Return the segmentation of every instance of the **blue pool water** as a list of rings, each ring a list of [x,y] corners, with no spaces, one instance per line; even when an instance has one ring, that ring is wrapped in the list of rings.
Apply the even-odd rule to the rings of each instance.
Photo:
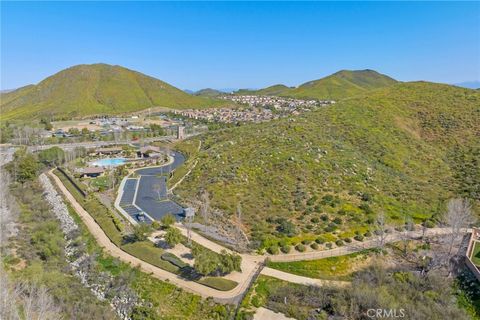
[[[121,165],[125,164],[126,160],[125,158],[104,158],[106,159],[102,159],[91,162],[92,165],[97,166],[112,167]]]

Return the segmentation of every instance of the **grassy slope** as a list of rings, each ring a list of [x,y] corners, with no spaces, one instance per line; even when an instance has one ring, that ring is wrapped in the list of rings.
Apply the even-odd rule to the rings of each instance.
[[[358,265],[364,266],[365,261],[373,254],[372,251],[367,250],[343,256],[332,257],[316,260],[288,262],[268,262],[268,267],[295,274],[307,277],[330,280],[338,280],[347,281],[351,279],[355,271],[359,270]]]
[[[338,100],[358,95],[371,90],[389,86],[395,84],[396,80],[372,70],[357,70],[355,71],[343,70],[336,73],[318,80],[314,80],[303,84],[296,88],[290,88],[284,85],[279,84],[258,90],[253,90],[243,89],[234,93],[238,95],[267,95],[291,97],[305,99],[311,98],[316,99],[329,99]]]
[[[205,88],[195,92],[193,95],[197,96],[210,97],[216,97],[223,94],[224,93],[218,90],[209,88]]]
[[[235,94],[240,95],[274,95],[272,96],[280,95],[284,95],[292,89],[282,84],[276,84],[278,85],[274,85],[261,89],[257,90],[253,90],[243,89],[236,91]]]
[[[347,228],[364,227],[376,212],[383,209],[389,217],[400,223],[405,213],[419,219],[427,218],[441,211],[444,200],[465,190],[458,190],[454,176],[458,171],[452,164],[452,151],[457,145],[467,150],[478,147],[479,128],[474,125],[479,119],[480,94],[476,91],[437,84],[419,82],[400,84],[376,91],[367,96],[347,100],[292,119],[286,119],[259,125],[247,125],[218,132],[205,136],[202,150],[197,156],[199,163],[177,191],[181,196],[193,198],[196,192],[206,187],[212,198],[211,204],[229,214],[234,214],[238,202],[242,203],[243,221],[249,228],[272,230],[273,226],[265,223],[266,217],[279,216],[301,219],[296,223],[302,225],[312,217],[327,213],[331,219],[339,215]],[[335,204],[321,204],[321,199],[326,193],[338,198]],[[320,233],[324,225],[315,223],[312,230]],[[369,194],[370,200],[360,201],[362,194]],[[373,211],[358,208],[367,203]]]
[[[389,77],[371,70],[351,71],[347,71],[343,70],[324,78],[303,84],[297,88],[286,92],[281,95],[285,95],[300,98],[332,99],[337,100],[357,95],[369,90],[389,86],[395,84],[395,80]]]
[[[1,96],[2,118],[6,120],[11,119],[23,119],[32,117],[49,116],[63,117],[67,118],[101,114],[116,114],[137,111],[152,107],[184,108],[199,107],[207,107],[219,105],[223,102],[207,98],[192,96],[162,81],[122,67],[103,64],[94,64],[92,65],[80,65],[69,68],[47,78],[34,86],[28,86]]]

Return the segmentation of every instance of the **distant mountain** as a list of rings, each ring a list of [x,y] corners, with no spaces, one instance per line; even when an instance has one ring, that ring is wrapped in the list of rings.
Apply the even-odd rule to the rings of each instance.
[[[288,87],[280,84],[257,90],[249,90],[245,89],[239,90],[234,94],[241,95],[273,95],[300,98],[327,99],[337,100],[354,96],[364,93],[370,90],[387,87],[398,82],[394,79],[372,70],[357,70],[353,71],[347,70],[343,70],[326,77],[320,79],[307,82],[295,88]]]
[[[468,82],[457,83],[453,85],[455,85],[461,87],[472,89],[480,89],[480,81],[466,81]]]
[[[282,84],[278,84],[276,85],[270,86],[263,89],[256,90],[242,89],[239,90],[235,92],[235,94],[240,95],[266,95],[279,96],[287,94],[292,88],[290,88]]]
[[[202,89],[193,93],[196,96],[212,97],[216,97],[225,93],[222,91],[210,88],[205,88],[207,89]]]
[[[30,85],[2,95],[1,107],[2,111],[2,120],[39,118],[43,116],[52,116],[56,118],[68,118],[107,114],[117,114],[138,111],[152,107],[185,108],[192,108],[207,107],[221,104],[225,102],[205,98],[192,96],[177,88],[157,79],[123,67],[104,64],[94,64],[90,65],[78,65],[59,72],[45,79],[36,85]]]

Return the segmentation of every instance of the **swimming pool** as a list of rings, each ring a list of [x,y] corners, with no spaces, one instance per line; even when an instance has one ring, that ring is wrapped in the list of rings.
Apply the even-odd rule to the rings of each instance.
[[[126,159],[124,158],[104,158],[106,159],[102,159],[91,162],[91,165],[96,166],[109,167],[113,167],[125,164],[126,163]]]

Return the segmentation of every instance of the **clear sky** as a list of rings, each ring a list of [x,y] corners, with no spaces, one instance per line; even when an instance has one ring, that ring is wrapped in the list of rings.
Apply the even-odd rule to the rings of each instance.
[[[101,62],[121,65],[161,79],[183,89],[218,88],[257,88],[279,83],[298,85],[309,80],[317,79],[342,69],[373,69],[403,81],[420,80],[453,83],[480,80],[480,2],[384,2],[357,3],[353,2],[222,2],[189,2],[171,3],[151,2],[133,3],[127,2],[37,3],[1,1],[1,89],[14,88],[40,81],[45,77],[72,65]]]

